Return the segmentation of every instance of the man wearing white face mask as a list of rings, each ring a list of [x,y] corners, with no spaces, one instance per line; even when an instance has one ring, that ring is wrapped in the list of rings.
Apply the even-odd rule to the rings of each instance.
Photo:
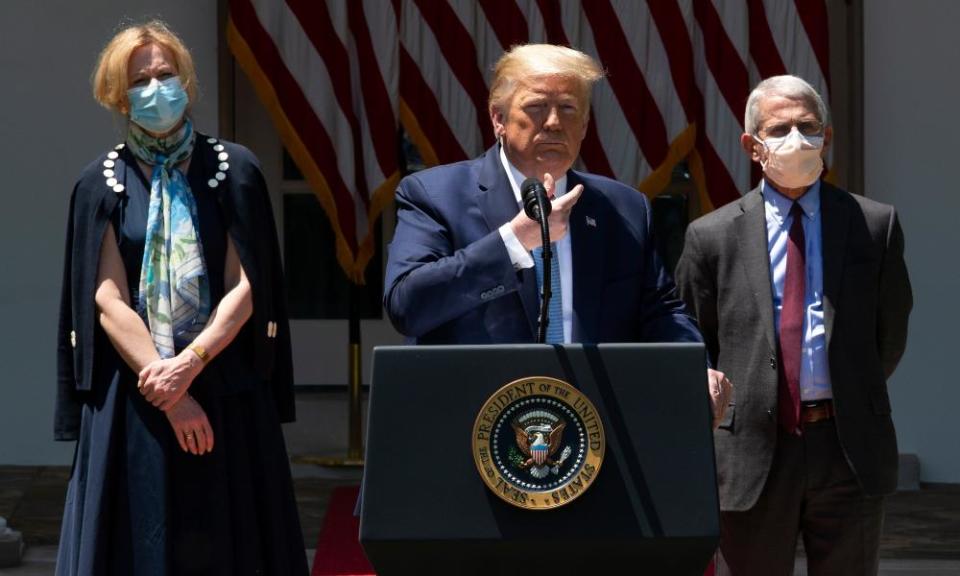
[[[884,497],[896,488],[898,455],[886,384],[904,351],[912,294],[903,255],[903,234],[894,208],[847,192],[820,181],[825,151],[833,136],[826,107],[818,93],[803,79],[782,75],[761,81],[748,98],[741,146],[764,170],[760,186],[690,225],[675,277],[682,296],[697,317],[712,363],[735,383],[733,399],[715,435],[721,515],[721,539],[716,568],[719,575],[792,576],[797,539],[802,534],[810,575],[877,574]]]

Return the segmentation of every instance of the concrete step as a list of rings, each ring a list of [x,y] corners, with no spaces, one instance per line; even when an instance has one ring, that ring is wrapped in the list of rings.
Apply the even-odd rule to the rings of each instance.
[[[883,559],[880,563],[879,576],[955,576],[960,575],[960,560]],[[53,546],[39,546],[28,548],[20,566],[15,568],[0,569],[0,576],[54,576],[57,548]],[[804,558],[798,558],[795,569],[795,576],[807,576],[806,564]],[[315,550],[309,549],[307,553],[308,563],[312,565]]]
[[[0,576],[53,576],[55,572],[55,568],[57,553],[57,546],[36,546],[27,549],[20,565],[14,568],[0,568]],[[309,549],[306,551],[308,563],[308,567],[312,570],[312,566],[315,553],[315,549]]]

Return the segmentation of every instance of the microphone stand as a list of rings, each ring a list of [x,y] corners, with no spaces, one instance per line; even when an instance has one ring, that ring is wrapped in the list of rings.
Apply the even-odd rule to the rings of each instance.
[[[548,218],[548,201],[545,194],[541,192],[536,195],[537,205],[541,216],[539,220],[541,227],[543,274],[541,302],[537,339],[537,343],[545,343],[549,319],[549,304],[552,294],[552,285],[551,269],[553,253],[551,248]]]

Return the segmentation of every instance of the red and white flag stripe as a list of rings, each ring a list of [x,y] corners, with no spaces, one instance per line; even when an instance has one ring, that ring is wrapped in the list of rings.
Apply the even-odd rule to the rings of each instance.
[[[486,106],[492,65],[512,45],[528,42],[566,43],[599,59],[609,76],[594,90],[589,129],[580,154],[584,168],[634,185],[651,196],[668,186],[675,163],[687,158],[705,211],[735,199],[754,183],[759,175],[739,146],[745,102],[751,88],[762,78],[790,72],[807,79],[829,102],[828,25],[824,0],[230,0],[229,45],[272,115],[287,148],[318,195],[336,233],[338,259],[351,278],[359,280],[374,249],[371,224],[390,201],[399,173],[396,143],[398,124],[403,126],[428,166],[476,157],[494,142]]]

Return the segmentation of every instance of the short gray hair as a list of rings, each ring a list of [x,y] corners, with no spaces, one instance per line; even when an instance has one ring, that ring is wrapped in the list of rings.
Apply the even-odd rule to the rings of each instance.
[[[746,133],[755,135],[760,126],[759,105],[762,99],[771,96],[778,96],[793,100],[800,100],[805,102],[809,109],[815,113],[819,122],[825,127],[829,122],[829,113],[827,107],[822,98],[814,88],[806,81],[799,77],[791,75],[781,75],[768,78],[760,82],[749,95],[746,105],[744,120],[744,128]]]

